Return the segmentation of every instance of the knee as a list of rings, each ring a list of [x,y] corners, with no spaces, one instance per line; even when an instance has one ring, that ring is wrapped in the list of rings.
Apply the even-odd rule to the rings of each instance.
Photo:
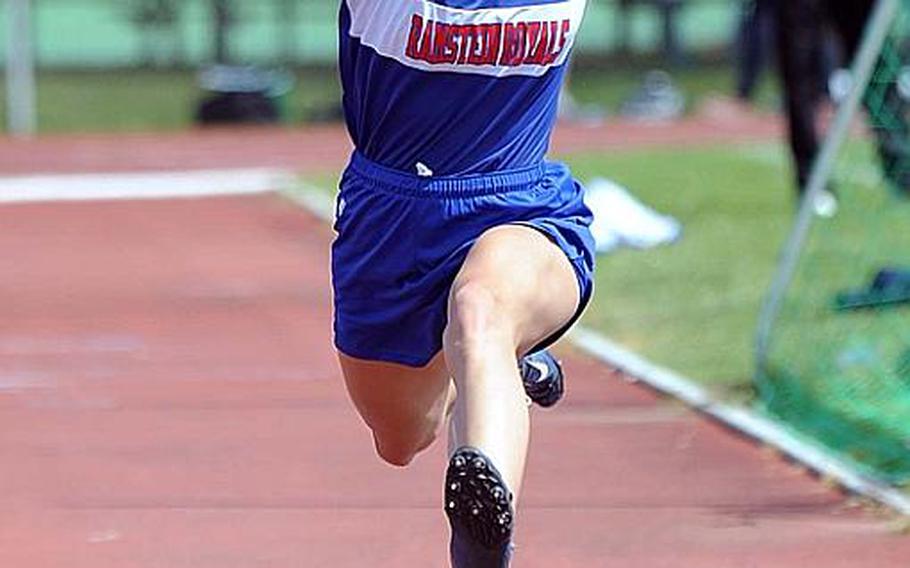
[[[468,282],[455,285],[450,295],[448,311],[448,323],[444,332],[444,342],[447,347],[462,346],[471,340],[486,343],[494,336],[509,336],[510,332],[503,300],[491,287],[481,282]]]
[[[384,462],[397,467],[405,467],[409,465],[417,455],[432,444],[435,440],[436,436],[435,432],[431,432],[421,438],[416,438],[408,439],[400,435],[381,435],[374,431],[373,437],[377,453]]]

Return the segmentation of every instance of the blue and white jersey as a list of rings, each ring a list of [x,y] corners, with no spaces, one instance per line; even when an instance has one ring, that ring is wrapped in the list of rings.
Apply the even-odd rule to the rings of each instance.
[[[340,15],[340,66],[346,122],[356,148],[368,159],[399,171],[439,175],[464,175],[520,168],[540,162],[546,153],[556,114],[559,92],[572,45],[583,16],[586,0],[342,0]]]

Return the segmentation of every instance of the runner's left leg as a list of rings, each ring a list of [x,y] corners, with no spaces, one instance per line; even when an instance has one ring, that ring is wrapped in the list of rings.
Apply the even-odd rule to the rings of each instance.
[[[525,393],[516,363],[517,358],[565,325],[577,311],[580,295],[574,270],[565,254],[540,232],[527,226],[507,225],[488,230],[475,244],[456,278],[450,295],[449,322],[444,334],[444,354],[459,393],[454,406],[453,447],[470,446],[479,449],[491,459],[516,497],[521,487],[529,434],[529,417]]]

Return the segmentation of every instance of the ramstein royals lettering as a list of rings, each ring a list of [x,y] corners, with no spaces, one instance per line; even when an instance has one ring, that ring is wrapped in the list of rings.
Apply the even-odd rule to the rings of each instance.
[[[561,20],[479,24],[452,24],[425,19],[419,15],[413,15],[406,52],[408,58],[434,64],[467,65],[481,66],[488,65],[510,66],[529,65],[548,65],[555,62],[566,46],[571,26],[569,19]]]

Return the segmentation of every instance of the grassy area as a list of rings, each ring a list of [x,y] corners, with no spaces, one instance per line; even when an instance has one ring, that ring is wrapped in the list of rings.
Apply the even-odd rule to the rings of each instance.
[[[191,125],[195,108],[203,94],[197,86],[195,73],[188,71],[129,71],[41,72],[38,78],[38,119],[40,132],[114,131],[145,131],[182,129]],[[645,68],[622,67],[609,69],[583,68],[573,73],[570,88],[579,103],[601,107],[609,114],[618,113],[621,103],[637,88]],[[337,107],[340,91],[335,71],[328,69],[301,71],[296,74],[296,86],[283,102],[288,123],[295,124],[332,115]],[[731,93],[733,88],[733,70],[728,66],[717,65],[681,69],[674,73],[674,78],[687,97],[688,109],[696,108],[701,100],[714,93]],[[775,99],[773,81],[766,81],[759,93],[759,100],[766,101]],[[5,106],[5,91],[0,80],[0,105]],[[0,128],[4,127],[5,115],[0,117]]]
[[[762,394],[770,410],[860,462],[897,480],[910,481],[910,420],[910,306],[893,305],[873,310],[835,310],[835,299],[841,292],[866,289],[874,275],[884,267],[910,269],[910,231],[906,230],[910,212],[910,199],[898,197],[880,179],[877,156],[871,144],[851,144],[842,155],[834,182],[842,209],[834,219],[812,225],[798,270],[786,296],[774,330]]]
[[[647,251],[623,251],[601,258],[597,278],[597,294],[585,322],[652,360],[690,376],[731,397],[752,392],[753,336],[759,307],[765,293],[781,243],[791,223],[794,210],[783,148],[773,145],[742,145],[731,147],[701,147],[682,149],[664,149],[570,156],[566,158],[579,178],[587,180],[601,175],[618,181],[649,205],[682,221],[685,235],[676,245]]]
[[[195,73],[187,71],[138,71],[73,72],[41,72],[38,77],[38,122],[40,132],[154,131],[183,129],[192,125],[196,106],[204,94],[198,87]],[[296,86],[282,103],[289,123],[297,123],[331,111],[339,99],[339,89],[335,73],[331,70],[301,72],[296,75]],[[5,91],[0,80],[0,104],[5,105]],[[5,127],[5,115],[0,117],[0,126]]]

